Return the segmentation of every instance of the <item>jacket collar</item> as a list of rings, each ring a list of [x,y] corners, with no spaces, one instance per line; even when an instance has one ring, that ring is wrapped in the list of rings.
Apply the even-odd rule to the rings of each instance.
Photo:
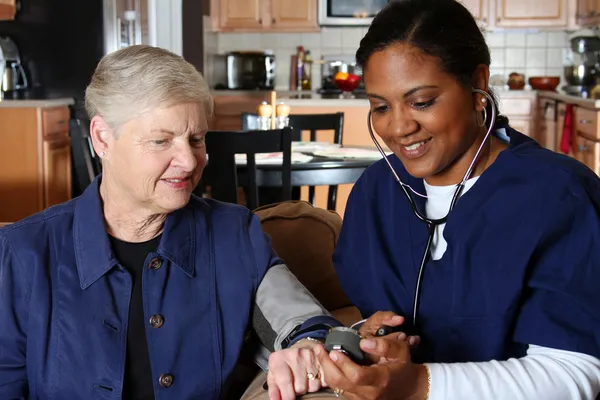
[[[100,174],[96,178],[76,201],[74,215],[73,237],[76,261],[81,289],[84,290],[117,265],[118,261],[112,251],[104,219],[102,202],[99,192],[101,176]],[[184,208],[175,211],[168,215],[157,252],[162,256],[178,267],[190,277],[194,277],[194,265],[197,239],[196,234],[195,217],[192,203],[196,201],[193,197]]]

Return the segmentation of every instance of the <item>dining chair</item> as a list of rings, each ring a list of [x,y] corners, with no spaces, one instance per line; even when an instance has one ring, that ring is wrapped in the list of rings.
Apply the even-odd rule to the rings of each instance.
[[[334,130],[333,144],[342,144],[343,139],[343,132],[344,112],[336,112],[338,113],[318,114],[291,114],[289,117],[289,126],[294,129],[292,139],[292,141],[301,141],[301,136],[303,131],[310,131],[310,141],[317,141],[317,131]],[[244,112],[241,115],[242,130],[253,130],[258,129],[258,114]],[[336,204],[338,185],[329,185],[327,204],[332,205]],[[309,186],[309,202],[314,205],[316,203],[314,186]]]
[[[245,185],[247,196],[247,207],[252,210],[259,206],[256,154],[265,153],[282,152],[283,158],[281,169],[281,197],[279,201],[291,200],[291,139],[293,132],[293,128],[287,127],[278,130],[224,131],[209,131],[206,136],[206,146],[208,158],[208,162],[203,174],[202,185],[210,186],[211,197],[224,202],[238,203],[239,172],[245,170]],[[246,154],[246,166],[236,163],[236,154]]]

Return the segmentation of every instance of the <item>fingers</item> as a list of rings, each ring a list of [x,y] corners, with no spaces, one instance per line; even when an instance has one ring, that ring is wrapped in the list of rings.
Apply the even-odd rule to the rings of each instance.
[[[389,311],[378,311],[369,318],[360,328],[359,333],[363,336],[374,336],[376,331],[383,325],[394,326],[399,326],[405,322],[405,318],[393,312]]]
[[[268,390],[269,400],[281,400],[281,395],[277,386],[276,385],[275,380],[273,374],[271,370],[269,370],[267,377]]]
[[[360,341],[360,346],[363,351],[364,352],[375,356],[384,357],[389,360],[410,360],[409,344],[404,333],[394,333],[396,334],[391,334],[384,337],[364,339]]]
[[[307,382],[307,386],[304,392],[297,392],[297,394],[304,393],[310,393],[317,392],[321,387],[322,374],[320,366],[319,366],[315,355],[313,351],[307,351],[303,353],[304,366],[306,365],[305,373]],[[310,376],[307,374],[311,374]]]
[[[344,389],[348,387],[346,378],[340,369],[330,357],[331,353],[338,353],[337,351],[333,351],[329,353],[323,348],[318,348],[320,349],[315,349],[315,354],[323,372],[323,377],[327,386],[335,389],[337,388]]]
[[[312,348],[298,347],[272,353],[269,359],[269,370],[268,377],[269,393],[270,399],[277,400],[294,400],[299,395],[317,391],[322,387],[323,373],[318,364],[318,361]],[[318,346],[324,350],[323,346]]]
[[[411,347],[414,347],[419,345],[421,341],[421,340],[420,336],[410,336],[409,339],[409,343]]]

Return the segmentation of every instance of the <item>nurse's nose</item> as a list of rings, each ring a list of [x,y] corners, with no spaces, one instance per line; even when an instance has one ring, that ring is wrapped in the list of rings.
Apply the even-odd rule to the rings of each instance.
[[[406,136],[416,132],[419,130],[419,125],[417,121],[408,113],[402,110],[394,110],[392,113],[392,117],[390,121],[389,131],[395,136]]]

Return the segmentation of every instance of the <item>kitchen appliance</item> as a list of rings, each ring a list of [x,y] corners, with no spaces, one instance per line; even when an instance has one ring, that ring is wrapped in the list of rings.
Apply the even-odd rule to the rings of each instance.
[[[18,46],[20,62],[3,75],[12,74],[18,78],[17,85],[23,85],[23,72],[27,80],[26,88],[6,93],[5,99],[43,99],[63,97],[73,97],[77,103],[73,108],[85,116],[83,105],[85,89],[100,59],[106,54],[129,45],[142,43],[158,45],[157,38],[152,38],[151,24],[161,20],[158,15],[151,16],[150,7],[156,0],[28,0],[22,2],[15,21],[0,21],[0,36],[10,37]]]
[[[324,98],[339,98],[344,93],[338,87],[335,82],[335,75],[340,72],[357,75],[361,77],[358,87],[352,93],[354,98],[366,98],[366,94],[363,80],[362,79],[362,72],[361,67],[357,66],[353,56],[347,55],[323,55],[319,63],[321,66],[321,87],[316,91]]]
[[[276,80],[275,63],[275,55],[270,51],[235,51],[215,56],[215,64],[214,71],[216,84],[214,89],[231,90],[270,90],[274,89]]]
[[[0,37],[0,46],[3,62],[3,70],[0,78],[2,82],[0,86],[2,88],[3,96],[8,92],[20,91],[28,89],[28,80],[22,64],[20,55],[16,44],[10,37]]]
[[[600,37],[592,30],[586,29],[577,31],[570,37],[570,48],[567,52],[567,57],[566,62],[563,68],[564,76],[567,85],[562,88],[565,92],[583,97],[588,97],[591,89],[595,86],[597,77],[600,77]]]
[[[321,26],[369,26],[375,16],[390,0],[319,0],[318,19]]]

